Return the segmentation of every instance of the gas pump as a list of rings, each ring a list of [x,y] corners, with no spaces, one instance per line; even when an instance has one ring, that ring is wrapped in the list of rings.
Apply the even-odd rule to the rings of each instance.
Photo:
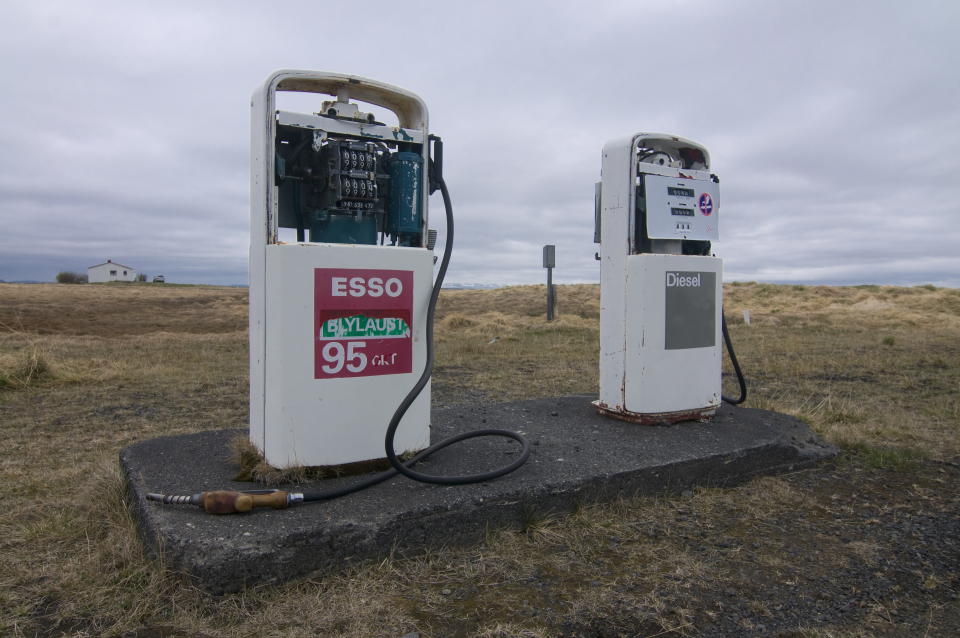
[[[530,444],[520,433],[493,428],[466,431],[430,444],[430,382],[434,357],[432,334],[435,308],[452,252],[454,225],[451,198],[442,177],[442,141],[429,133],[427,107],[416,94],[387,84],[355,76],[307,71],[277,71],[252,96],[250,294],[250,439],[271,466],[342,466],[386,458],[392,469],[368,475],[344,487],[303,493],[272,490],[221,490],[182,495],[148,493],[146,499],[167,504],[193,504],[212,514],[246,512],[257,507],[285,508],[296,503],[315,503],[357,492],[402,474],[420,482],[455,485],[489,481],[520,468],[530,456]],[[503,467],[467,475],[432,475],[413,469],[420,460],[459,441],[486,436],[509,438],[520,444],[519,453]],[[443,197],[446,223],[446,248],[433,281],[435,231],[428,230],[428,198],[437,189]],[[277,110],[276,94],[283,91],[328,95],[314,114]],[[385,108],[397,117],[398,125],[385,124],[350,100]],[[282,228],[295,232],[296,241],[281,241]]]
[[[273,467],[341,465],[384,457],[383,427],[425,364],[425,326],[432,281],[433,257],[427,229],[431,169],[427,107],[414,93],[376,81],[329,73],[285,71],[274,73],[253,96],[250,277],[250,439]],[[429,446],[429,382],[398,425],[395,442],[398,451],[418,451]],[[276,110],[278,91],[294,91],[328,95],[315,114]],[[351,98],[392,110],[400,123],[394,127],[378,121],[373,113],[362,112]],[[296,229],[296,242],[280,242],[278,228]]]
[[[704,146],[670,135],[640,133],[628,138],[609,142],[603,147],[601,177],[596,190],[595,239],[601,246],[600,387],[596,408],[603,414],[637,423],[654,424],[712,417],[721,401],[722,261],[710,255],[710,242],[718,239],[719,195],[718,178],[710,172],[710,157]]]

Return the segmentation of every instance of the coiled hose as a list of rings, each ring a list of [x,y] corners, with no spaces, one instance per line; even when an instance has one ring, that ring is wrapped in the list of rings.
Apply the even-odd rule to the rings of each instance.
[[[435,353],[433,333],[436,305],[451,256],[454,236],[454,225],[451,199],[446,185],[441,177],[439,184],[444,204],[447,228],[445,249],[432,291],[427,312],[426,329],[426,363],[420,378],[397,407],[388,425],[385,435],[385,451],[392,468],[351,485],[333,490],[303,493],[303,502],[313,502],[333,499],[368,488],[400,474],[421,482],[445,485],[458,485],[488,481],[515,471],[526,462],[530,454],[530,443],[519,433],[501,429],[482,429],[461,433],[440,441],[421,451],[405,462],[399,459],[394,446],[395,433],[404,415],[425,387],[432,374]],[[431,475],[411,469],[417,462],[444,448],[464,440],[487,436],[497,436],[512,439],[521,444],[520,456],[507,465],[489,471],[466,475]]]

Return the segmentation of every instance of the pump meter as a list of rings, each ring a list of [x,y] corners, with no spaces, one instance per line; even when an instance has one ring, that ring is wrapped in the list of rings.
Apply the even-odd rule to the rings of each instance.
[[[384,457],[383,427],[425,365],[425,320],[432,284],[433,254],[427,227],[431,158],[427,108],[419,96],[394,86],[354,76],[306,71],[279,71],[253,95],[250,276],[250,439],[273,467],[341,465]],[[429,444],[429,384],[407,411],[395,434],[397,453],[425,449]],[[277,111],[276,94],[285,91],[319,94],[314,112]],[[380,122],[374,113],[363,112],[355,100],[381,107],[397,117],[397,124]],[[280,241],[281,227],[296,233],[296,241]]]
[[[595,405],[601,413],[640,423],[672,422],[710,417],[721,401],[722,260],[710,256],[710,241],[718,239],[719,199],[718,179],[710,171],[709,153],[703,146],[671,135],[641,133],[603,146],[601,180],[598,185],[595,214],[595,240],[601,244],[601,312],[600,393]]]

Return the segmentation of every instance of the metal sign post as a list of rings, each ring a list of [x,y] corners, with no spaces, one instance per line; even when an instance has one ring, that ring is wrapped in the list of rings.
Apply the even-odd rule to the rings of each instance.
[[[555,292],[552,281],[552,270],[555,266],[555,245],[543,245],[543,267],[547,269],[547,320],[554,320]]]

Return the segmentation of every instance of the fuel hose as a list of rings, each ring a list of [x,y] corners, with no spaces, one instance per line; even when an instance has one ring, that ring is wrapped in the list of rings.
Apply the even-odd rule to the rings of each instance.
[[[426,363],[420,378],[397,407],[388,425],[385,435],[385,451],[392,468],[358,483],[336,490],[304,493],[303,502],[312,502],[332,499],[369,487],[400,474],[421,482],[445,485],[458,485],[488,481],[513,472],[526,462],[530,454],[530,443],[519,433],[501,429],[479,429],[458,434],[433,444],[406,461],[400,461],[394,446],[395,433],[404,415],[427,384],[432,374],[435,352],[433,333],[436,306],[451,256],[454,236],[454,224],[451,198],[442,177],[439,182],[446,215],[446,235],[445,248],[430,298],[426,322]],[[520,455],[509,464],[486,472],[464,475],[436,475],[424,473],[411,469],[417,462],[444,448],[464,440],[487,436],[496,436],[512,439],[521,444]]]
[[[739,386],[739,396],[735,399],[721,394],[722,400],[732,405],[737,405],[743,403],[747,397],[747,391],[745,379],[736,356],[725,318],[725,314],[721,313],[722,323],[722,331],[724,342],[737,378]]]

